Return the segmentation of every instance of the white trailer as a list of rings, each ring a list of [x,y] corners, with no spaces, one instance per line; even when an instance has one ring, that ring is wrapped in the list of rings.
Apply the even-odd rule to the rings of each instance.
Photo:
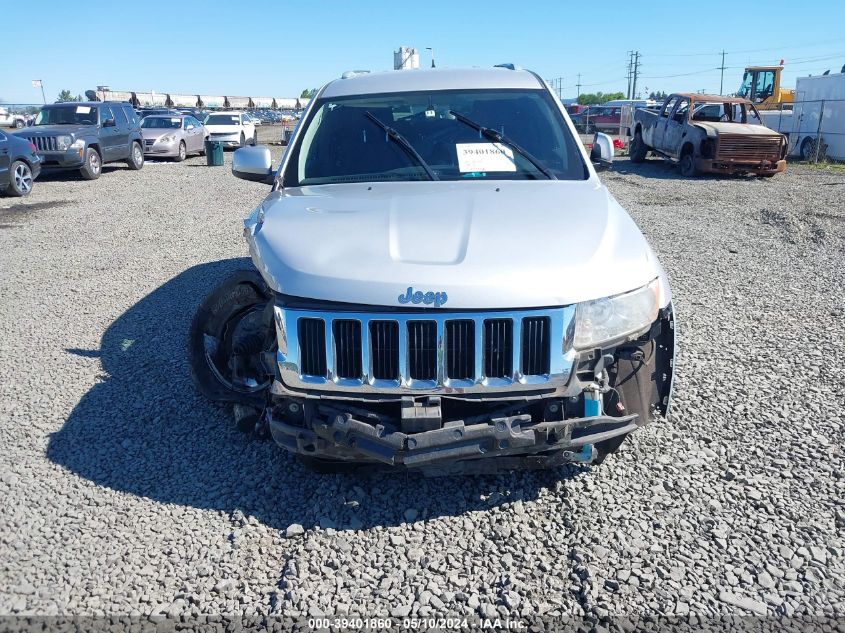
[[[798,78],[795,93],[795,99],[792,110],[761,110],[760,114],[765,125],[786,135],[789,142],[789,155],[807,160],[817,155],[816,139],[820,138],[819,154],[835,160],[845,160],[845,73],[833,74]]]

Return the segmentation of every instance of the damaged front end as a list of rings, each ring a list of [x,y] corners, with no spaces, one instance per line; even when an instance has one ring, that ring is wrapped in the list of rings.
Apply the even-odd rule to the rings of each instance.
[[[238,274],[205,301],[191,328],[191,368],[201,391],[213,400],[233,403],[240,428],[270,434],[278,444],[321,471],[363,467],[414,470],[428,475],[493,473],[505,470],[551,468],[567,462],[599,462],[618,447],[630,432],[669,412],[675,345],[674,314],[669,302],[650,325],[608,345],[575,348],[576,306],[539,310],[436,313],[301,300],[271,293],[255,271]]]

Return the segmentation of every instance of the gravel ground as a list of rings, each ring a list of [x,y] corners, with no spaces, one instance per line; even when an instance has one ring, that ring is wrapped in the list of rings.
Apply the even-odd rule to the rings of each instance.
[[[184,348],[187,325],[202,296],[230,271],[246,263],[240,222],[267,190],[194,158],[182,163],[148,163],[141,172],[110,166],[96,183],[65,177],[42,177],[26,204],[0,197],[0,446],[0,549],[0,613],[75,614],[374,614],[587,615],[593,622],[615,614],[801,614],[845,617],[845,468],[843,461],[845,334],[842,293],[845,246],[845,174],[793,166],[773,179],[717,178],[686,180],[657,160],[637,167],[622,159],[603,179],[640,224],[669,272],[681,324],[673,419],[638,432],[602,466],[492,477],[424,480],[415,476],[318,476],[307,471],[275,445],[237,433],[227,412],[200,399],[189,380]]]

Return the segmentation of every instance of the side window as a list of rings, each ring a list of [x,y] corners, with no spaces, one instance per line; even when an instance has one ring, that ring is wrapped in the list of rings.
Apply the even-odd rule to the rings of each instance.
[[[105,106],[100,106],[99,111],[99,119],[101,125],[105,125],[106,121],[115,121],[114,115],[109,107]]]
[[[670,113],[676,105],[677,101],[677,97],[671,97],[664,105],[659,116],[664,117],[668,117]]]
[[[774,71],[760,71],[757,76],[754,88],[755,102],[759,103],[773,94],[774,90]]]
[[[134,109],[128,105],[123,107],[123,111],[127,118],[129,122],[130,126],[138,126],[139,122],[137,115]]]
[[[0,132],[0,141],[4,141],[8,139],[7,138],[5,134],[1,131]]]
[[[690,103],[689,99],[684,98],[679,100],[677,105],[672,116],[674,121],[678,123],[683,123],[684,119],[686,118]]]
[[[123,107],[117,107],[113,109],[116,114],[117,125],[121,127],[127,127],[128,120],[124,111]]]

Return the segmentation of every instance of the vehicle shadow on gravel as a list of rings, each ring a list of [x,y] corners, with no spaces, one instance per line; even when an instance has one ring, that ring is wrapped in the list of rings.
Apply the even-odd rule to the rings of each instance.
[[[573,465],[553,471],[517,473],[492,477],[425,478],[407,474],[318,475],[310,471],[271,442],[237,432],[228,409],[214,405],[198,395],[190,378],[185,349],[188,324],[203,297],[234,271],[252,266],[246,258],[213,262],[193,266],[150,293],[115,320],[103,334],[99,350],[69,349],[65,353],[100,360],[105,376],[80,399],[61,429],[50,437],[46,455],[53,462],[98,485],[158,502],[226,512],[237,525],[246,515],[278,530],[294,525],[355,529],[486,509],[512,501],[534,499],[546,488],[555,488],[562,478],[574,477],[590,469]]]
[[[78,169],[45,169],[40,173],[36,182],[71,182],[73,181],[86,182],[80,174]],[[103,165],[100,177],[107,177],[110,173],[123,170],[129,170],[129,167],[122,163],[117,163]]]
[[[661,159],[655,158],[649,158],[641,163],[634,163],[628,158],[614,159],[611,173],[623,175],[637,175],[657,179],[694,181],[747,179],[760,180],[769,180],[759,177],[739,174],[729,175],[702,173],[690,178],[682,176],[677,166]]]

